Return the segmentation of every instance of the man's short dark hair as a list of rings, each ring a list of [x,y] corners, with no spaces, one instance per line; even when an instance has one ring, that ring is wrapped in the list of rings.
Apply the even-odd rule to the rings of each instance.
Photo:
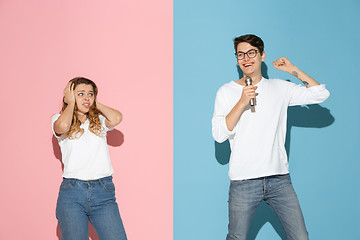
[[[253,46],[258,48],[261,54],[263,53],[264,49],[264,44],[261,38],[255,35],[251,34],[246,34],[248,35],[243,35],[238,37],[234,39],[234,44],[235,52],[237,52],[237,48],[238,44],[242,42],[246,42]]]

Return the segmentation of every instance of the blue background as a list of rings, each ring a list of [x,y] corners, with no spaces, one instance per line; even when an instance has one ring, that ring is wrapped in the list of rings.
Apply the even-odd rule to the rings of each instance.
[[[239,79],[233,47],[233,38],[242,34],[252,33],[261,37],[265,44],[266,59],[263,71],[271,78],[281,78],[300,84],[299,80],[286,73],[276,70],[270,62],[284,56],[288,57],[290,61],[321,83],[325,83],[331,94],[330,98],[320,105],[302,106],[289,109],[287,148],[290,155],[290,172],[294,187],[297,192],[311,239],[360,239],[359,217],[360,149],[360,109],[357,96],[359,86],[360,2],[355,0],[335,1],[264,1],[248,1],[174,0],[174,240],[213,240],[225,239],[227,231],[228,215],[227,205],[229,181],[227,174],[229,148],[227,144],[215,144],[211,134],[211,121],[216,93],[220,86],[230,81]],[[285,239],[285,235],[277,218],[266,205],[262,203],[256,213],[250,232],[249,239]]]

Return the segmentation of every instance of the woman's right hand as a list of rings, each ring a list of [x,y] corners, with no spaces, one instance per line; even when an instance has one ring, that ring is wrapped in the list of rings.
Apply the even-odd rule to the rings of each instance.
[[[65,88],[64,91],[64,102],[67,104],[75,103],[74,88],[74,84],[71,82],[69,82]]]

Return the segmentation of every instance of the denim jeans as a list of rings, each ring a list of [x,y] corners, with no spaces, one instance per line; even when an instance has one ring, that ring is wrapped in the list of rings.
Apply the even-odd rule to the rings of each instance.
[[[284,175],[279,175],[247,180],[235,180],[231,181],[229,193],[229,220],[227,240],[246,240],[249,228],[256,209],[262,200],[263,200],[272,208],[279,219],[285,231],[288,240],[308,240],[308,234],[306,229],[302,212],[297,197],[290,180],[289,174]]]
[[[64,179],[60,187],[56,210],[56,215],[61,230],[62,240],[88,240],[89,231],[88,229],[90,220],[100,240],[125,240],[127,239],[116,201],[115,194],[115,189],[111,176],[99,179],[98,179],[99,180],[86,181],[75,179]]]

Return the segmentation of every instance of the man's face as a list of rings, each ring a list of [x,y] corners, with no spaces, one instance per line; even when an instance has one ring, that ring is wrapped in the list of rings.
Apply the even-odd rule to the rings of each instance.
[[[239,66],[243,72],[245,76],[251,76],[260,74],[261,76],[261,64],[265,59],[265,52],[261,53],[263,54],[261,55],[258,48],[253,46],[246,42],[242,42],[237,45],[237,53],[246,53],[248,54],[243,54],[244,56],[245,57],[239,60],[238,58],[237,62]],[[257,51],[255,57],[252,58],[247,55],[252,55],[250,54],[255,52],[250,50],[254,50]]]

